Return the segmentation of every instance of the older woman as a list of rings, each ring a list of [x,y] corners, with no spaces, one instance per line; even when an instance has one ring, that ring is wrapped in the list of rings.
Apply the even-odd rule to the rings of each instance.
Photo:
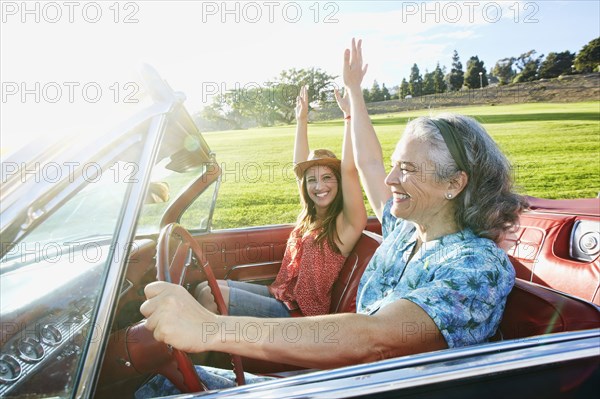
[[[361,179],[371,205],[382,224],[384,241],[373,257],[360,281],[356,314],[339,314],[290,319],[267,319],[219,316],[207,311],[183,288],[163,282],[153,283],[146,287],[147,300],[140,309],[147,318],[146,327],[154,331],[155,338],[187,352],[214,350],[313,368],[327,368],[482,342],[494,335],[500,321],[507,297],[514,283],[514,271],[506,255],[496,244],[517,221],[519,212],[527,205],[520,196],[512,193],[509,164],[485,130],[475,120],[457,115],[442,115],[436,118],[419,118],[408,125],[392,156],[392,170],[386,177],[381,148],[370,121],[362,95],[361,85],[366,69],[362,63],[361,42],[352,41],[352,49],[345,52],[343,78],[350,97],[353,149]],[[250,340],[229,331],[254,331]],[[211,334],[204,333],[209,325]]]
[[[526,204],[522,197],[512,192],[509,163],[483,127],[473,119],[461,115],[443,114],[434,118],[422,117],[410,122],[392,154],[392,169],[386,177],[381,148],[367,114],[359,86],[366,69],[362,67],[361,42],[352,42],[352,58],[347,51],[345,57],[344,80],[351,94],[353,144],[360,176],[371,205],[382,224],[385,239],[368,266],[359,284],[358,312],[371,314],[399,300],[406,300],[416,305],[432,319],[449,347],[460,346],[481,342],[493,335],[500,321],[507,296],[514,283],[514,271],[506,255],[496,244],[515,223]]]

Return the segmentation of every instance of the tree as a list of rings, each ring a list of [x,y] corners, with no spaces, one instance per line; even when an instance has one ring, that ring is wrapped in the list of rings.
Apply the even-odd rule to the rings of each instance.
[[[439,62],[438,62],[435,69],[433,74],[434,88],[434,92],[437,93],[444,93],[447,89],[447,85],[444,79],[444,75],[445,75],[444,71],[440,68]]]
[[[516,60],[516,64],[515,64],[519,71],[512,81],[517,83],[533,81],[539,79],[538,71],[543,55],[536,58],[534,58],[536,51],[532,49],[529,52],[521,54]]]
[[[274,98],[279,94],[276,88],[271,89],[271,87],[265,87],[255,86],[257,87],[244,88],[227,92],[224,97],[224,100],[232,114],[238,114],[253,121],[259,126],[272,126],[276,121],[289,123],[286,118],[281,118],[281,110],[276,109],[276,104],[282,100]]]
[[[423,83],[423,79],[421,75],[418,67],[416,62],[411,69],[411,73],[409,79],[409,94],[416,97],[422,95]]]
[[[563,74],[568,74],[572,72],[572,67],[575,58],[575,54],[568,51],[558,53],[550,52],[543,62],[541,62],[538,73],[540,78],[545,78],[545,79],[558,77]]]
[[[434,72],[428,72],[426,68],[425,73],[423,80],[423,86],[422,95],[428,95],[433,94],[435,93],[434,76]]]
[[[386,84],[382,84],[382,88],[381,90],[383,98],[383,101],[386,101],[391,99],[391,96],[389,91],[385,85]]]
[[[464,75],[462,63],[460,62],[458,54],[455,49],[452,58],[452,66],[450,74],[448,79],[450,86],[451,90],[457,91],[461,89],[464,83]]]
[[[262,85],[255,84],[227,92],[218,99],[221,104],[215,103],[202,114],[203,119],[223,125],[226,120],[235,127],[264,126],[271,126],[278,123],[284,123],[289,124],[295,120],[295,112],[296,98],[302,85],[309,85],[309,103],[324,103],[333,93],[333,81],[336,77],[328,74],[319,69],[312,68],[310,69],[293,69],[282,71],[277,79]]]
[[[371,102],[370,95],[370,93],[368,89],[365,88],[362,90],[363,96],[365,103],[367,103]]]
[[[596,70],[600,70],[600,37],[595,39],[594,39],[584,46],[576,57],[574,64],[577,71],[586,73],[591,72]]]
[[[486,70],[484,66],[484,62],[479,60],[478,56],[472,56],[467,63],[467,71],[464,79],[466,86],[472,89],[484,87],[488,86],[487,74]]]
[[[494,74],[494,69],[492,68],[491,67],[488,73],[488,84],[491,85],[498,85],[499,83],[499,79]]]
[[[401,83],[399,93],[399,97],[400,99],[404,99],[406,96],[410,94],[410,89],[409,84],[406,80],[404,77]]]
[[[234,130],[241,129],[243,124],[243,117],[236,112],[226,112],[224,108],[225,103],[222,101],[221,96],[215,96],[212,103],[193,115],[193,119],[202,131],[227,130]]]
[[[295,101],[300,89],[304,85],[308,85],[309,89],[308,96],[309,104],[314,102],[321,104],[327,101],[333,91],[333,82],[338,76],[330,75],[319,68],[299,69],[292,68],[281,72],[279,78],[275,79],[275,84],[283,84],[297,87],[296,93],[288,93],[292,98],[293,108],[295,108]]]
[[[383,101],[384,97],[380,87],[377,81],[375,80],[373,84],[369,93],[369,97],[371,102],[376,102]]]
[[[288,124],[294,122],[295,118],[295,113],[296,99],[299,93],[301,86],[289,83],[273,83],[268,88],[263,95],[269,98],[262,100],[268,103],[262,108],[262,112],[268,112],[270,122],[264,126],[271,126],[277,123],[283,123]],[[313,93],[313,98],[320,98],[315,102],[322,103],[326,101],[326,97],[322,97],[327,93],[323,90],[319,93]],[[265,116],[260,117],[265,119]]]
[[[262,125],[268,125],[268,116],[270,112],[265,110],[268,106],[268,102],[264,101],[264,97],[262,92],[259,87],[253,87],[248,89],[231,90],[223,94],[214,97],[212,104],[206,107],[196,116],[199,120],[208,122],[210,127],[214,130],[237,129]]]
[[[507,57],[497,61],[492,71],[493,76],[497,77],[500,85],[504,85],[510,83],[513,79],[516,74],[513,68],[513,65],[516,59],[513,57]]]

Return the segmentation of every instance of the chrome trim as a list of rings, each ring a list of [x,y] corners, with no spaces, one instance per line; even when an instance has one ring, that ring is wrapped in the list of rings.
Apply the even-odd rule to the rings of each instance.
[[[37,323],[43,323],[43,328],[38,330],[37,325],[33,326],[26,326],[24,330],[12,337],[5,343],[4,348],[8,348],[8,354],[12,356],[19,365],[20,375],[18,378],[8,384],[0,384],[0,397],[6,396],[16,389],[28,382],[28,377],[36,375],[41,370],[48,364],[60,357],[62,353],[72,351],[76,353],[81,349],[80,345],[76,343],[76,337],[83,333],[84,328],[91,326],[91,321],[92,311],[91,308],[83,313],[74,315],[70,312],[66,311],[59,315],[50,314],[42,319],[37,321]],[[40,343],[46,355],[36,361],[29,361],[21,358],[19,351],[18,344],[23,338],[34,337]],[[43,330],[47,328],[57,337],[55,341],[44,340]]]
[[[577,259],[573,256],[574,250],[573,246],[575,237],[575,232],[579,223],[582,222],[579,220],[575,220],[574,224],[573,224],[569,238],[569,254],[571,257],[572,258]]]
[[[235,266],[228,271],[227,272],[224,278],[227,279],[230,274],[235,271],[239,269],[246,269],[260,267],[268,266],[272,265],[281,264],[281,261],[273,261],[269,262],[265,262],[249,264],[246,264]],[[244,280],[245,282],[256,281],[260,281],[265,279],[258,279],[256,280]]]
[[[213,197],[210,208],[208,218],[206,232],[210,233],[212,229],[212,225],[213,217],[219,190],[221,185],[222,173],[220,172],[218,177],[216,181],[213,183],[216,185],[213,192]],[[213,155],[213,159],[214,161],[214,157]]]
[[[40,341],[36,338],[30,337],[25,337],[18,343],[17,350],[19,357],[23,360],[27,362],[36,363],[42,360],[46,353],[44,348]],[[28,352],[30,352],[26,346],[24,349],[23,345],[33,348],[37,349],[37,352],[32,355]]]
[[[237,269],[249,268],[266,266],[274,264],[278,264],[282,262],[280,261],[268,261],[270,262],[265,262],[246,264],[234,266],[231,270],[230,268],[230,272]]]
[[[329,398],[332,394],[337,398],[362,396],[386,392],[391,390],[406,389],[483,376],[524,369],[529,367],[547,365],[594,356],[598,356],[598,349],[591,347],[589,342],[582,347],[574,346],[560,347],[555,344],[553,348],[532,348],[516,358],[514,353],[508,354],[493,354],[483,357],[479,357],[463,362],[449,362],[431,365],[432,366],[389,371],[373,375],[352,377],[340,381],[330,382],[322,382],[316,385],[310,385],[311,398]],[[297,398],[299,387],[290,387],[285,392],[277,391],[277,398]],[[322,392],[315,391],[320,387],[326,391]],[[551,353],[546,353],[549,349]]]
[[[238,396],[262,398],[267,397],[289,398],[298,397],[330,398],[357,397],[361,395],[419,386],[493,374],[530,367],[600,356],[600,348],[597,343],[600,338],[600,329],[552,334],[524,339],[485,344],[402,357],[363,365],[352,366],[307,374],[209,393],[201,398],[234,397]]]
[[[9,366],[13,368],[14,372],[14,376],[10,378],[0,375],[0,384],[11,383],[17,381],[21,377],[22,371],[20,364],[17,359],[13,355],[7,354],[0,354],[0,362],[7,363],[3,367]]]
[[[133,286],[133,283],[129,280],[126,278],[125,278],[121,286],[119,297],[121,297],[127,293]]]
[[[597,242],[596,249],[594,252],[586,252],[586,250],[579,245],[583,237],[588,234],[600,235],[600,223],[597,221],[585,220],[577,219],[574,223],[571,229],[569,244],[569,253],[570,257],[577,261],[587,263],[593,262],[597,258],[600,253],[600,242]]]
[[[121,287],[120,283],[125,275],[126,269],[127,255],[121,258],[115,257],[114,249],[109,256],[111,260],[105,281],[104,288],[98,302],[95,324],[100,332],[101,338],[90,342],[84,355],[81,371],[74,396],[78,398],[87,398],[92,397],[101,366],[107,341],[110,334],[110,329]],[[144,201],[145,194],[150,178],[153,163],[157,157],[167,121],[168,114],[166,113],[152,118],[146,142],[139,159],[143,175],[137,184],[132,185],[129,194],[126,198],[127,204],[120,217],[121,222],[117,235],[116,242],[121,243],[132,242],[135,232],[138,217]],[[171,103],[169,113],[177,104]],[[135,201],[127,201],[132,198]]]
[[[60,344],[63,340],[62,334],[61,334],[60,330],[55,327],[51,324],[45,324],[41,329],[39,335],[42,343],[51,346],[56,346]]]
[[[600,329],[595,329],[575,332],[560,333],[523,339],[504,341],[492,343],[488,343],[467,347],[450,349],[401,357],[365,364],[344,367],[339,369],[318,372],[307,376],[303,376],[293,377],[294,380],[320,377],[323,381],[333,378],[342,378],[369,373],[374,373],[402,367],[410,367],[426,365],[427,363],[447,361],[492,353],[503,352],[524,349],[531,347],[591,338],[600,338]],[[286,382],[291,381],[291,379],[283,381],[276,382]]]

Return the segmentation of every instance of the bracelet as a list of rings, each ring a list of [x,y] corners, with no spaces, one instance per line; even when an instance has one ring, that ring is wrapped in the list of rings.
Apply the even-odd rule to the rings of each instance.
[[[351,115],[348,115],[343,118],[346,120],[350,120],[351,119]]]

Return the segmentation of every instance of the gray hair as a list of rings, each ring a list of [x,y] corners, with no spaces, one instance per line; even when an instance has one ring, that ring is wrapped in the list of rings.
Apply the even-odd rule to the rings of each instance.
[[[455,219],[460,229],[469,228],[482,237],[488,238],[499,243],[506,233],[518,224],[519,215],[528,205],[524,197],[514,192],[510,163],[480,123],[472,118],[455,114],[445,113],[434,117],[438,120],[444,120],[454,128],[464,143],[468,163],[472,172],[468,174],[468,184],[455,199]],[[421,117],[410,122],[406,127],[405,134],[430,144],[428,159],[435,164],[436,178],[445,181],[451,180],[460,170],[453,158],[439,130],[429,117]]]

